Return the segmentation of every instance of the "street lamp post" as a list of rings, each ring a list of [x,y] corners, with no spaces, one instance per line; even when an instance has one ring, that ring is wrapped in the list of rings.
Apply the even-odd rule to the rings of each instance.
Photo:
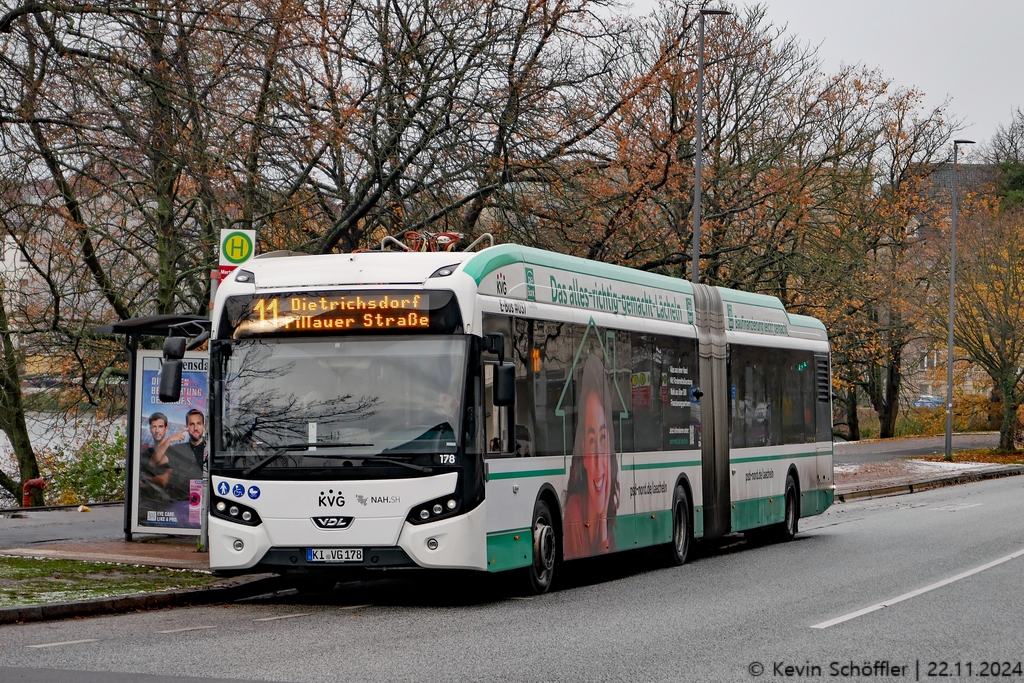
[[[956,247],[957,216],[958,212],[957,196],[958,162],[958,146],[964,144],[975,144],[973,140],[957,139],[953,141],[953,168],[952,201],[951,234],[949,301],[948,330],[947,369],[946,421],[945,426],[945,460],[952,461],[952,417],[954,334]]]
[[[704,28],[706,15],[730,15],[731,11],[716,9],[700,9],[699,16],[698,82],[696,107],[695,156],[695,183],[694,192],[692,254],[693,258],[692,273],[692,283],[699,284],[699,269],[701,222],[701,180],[703,145],[702,137],[703,119],[703,82],[704,60]]]

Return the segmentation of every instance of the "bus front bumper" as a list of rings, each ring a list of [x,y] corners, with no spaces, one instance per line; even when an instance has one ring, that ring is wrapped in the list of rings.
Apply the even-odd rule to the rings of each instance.
[[[435,522],[416,525],[404,521],[396,545],[368,545],[345,543],[344,531],[309,546],[273,546],[266,524],[250,527],[225,521],[210,515],[209,520],[210,556],[211,569],[221,571],[250,570],[258,565],[272,571],[293,567],[315,567],[321,569],[392,567],[418,567],[486,570],[486,501],[466,514]],[[362,547],[363,562],[327,563],[307,563],[306,550],[311,547],[329,548]]]

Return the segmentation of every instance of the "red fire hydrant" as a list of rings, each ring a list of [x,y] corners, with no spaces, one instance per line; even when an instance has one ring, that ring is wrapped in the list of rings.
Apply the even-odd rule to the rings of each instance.
[[[30,479],[25,481],[23,487],[23,492],[22,507],[31,507],[32,489],[37,489],[41,491],[46,489],[46,479],[41,477]]]

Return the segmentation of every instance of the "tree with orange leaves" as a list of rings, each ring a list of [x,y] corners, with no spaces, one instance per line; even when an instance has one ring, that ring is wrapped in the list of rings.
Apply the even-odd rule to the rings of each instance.
[[[1024,209],[1017,207],[1000,208],[998,196],[986,196],[969,202],[958,225],[954,330],[955,345],[965,358],[985,370],[1002,397],[1002,420],[999,449],[1006,451],[1013,450],[1018,408],[1024,403]],[[925,303],[936,338],[940,338],[948,328],[949,234],[945,229],[931,245],[933,266],[929,279],[932,285]]]

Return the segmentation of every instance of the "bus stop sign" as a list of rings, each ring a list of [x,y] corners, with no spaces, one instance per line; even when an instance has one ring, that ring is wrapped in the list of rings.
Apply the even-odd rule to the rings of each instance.
[[[221,281],[230,274],[233,270],[253,257],[255,250],[255,230],[234,230],[222,229],[220,233],[219,268],[219,277]]]

